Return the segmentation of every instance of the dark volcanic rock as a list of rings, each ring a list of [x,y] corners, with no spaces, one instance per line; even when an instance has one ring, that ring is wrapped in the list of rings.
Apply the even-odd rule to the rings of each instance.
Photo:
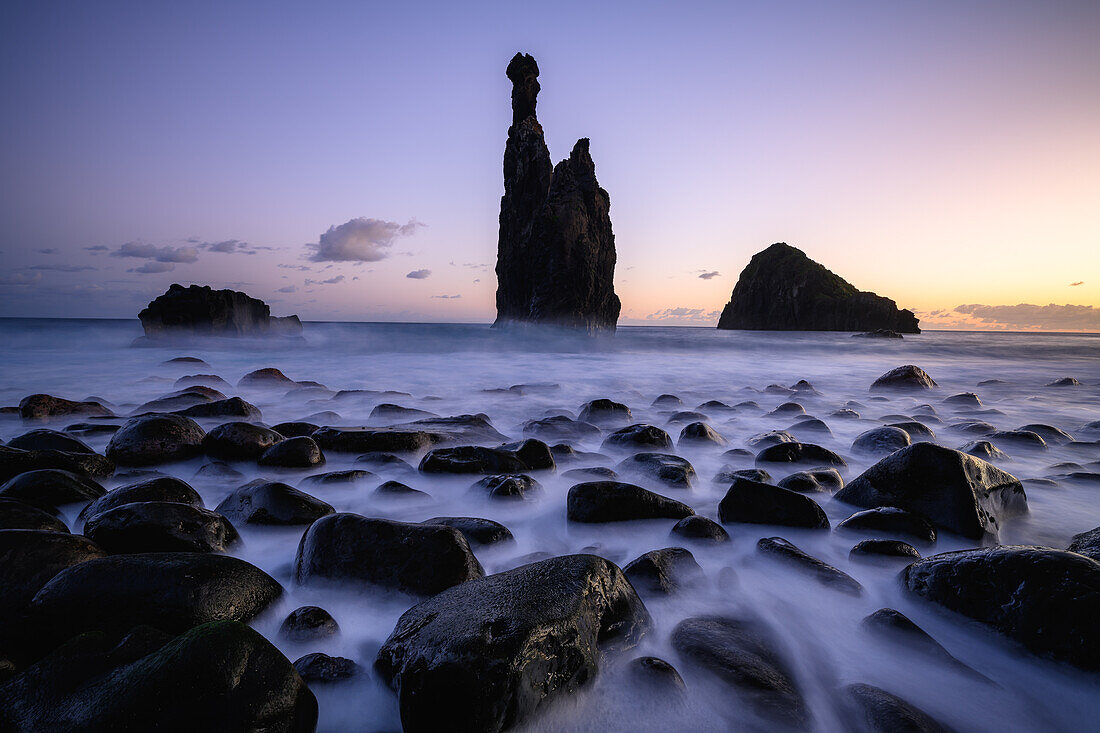
[[[326,451],[360,453],[383,452],[403,453],[420,451],[446,439],[444,434],[419,429],[409,430],[391,428],[353,428],[321,427],[310,436]]]
[[[285,618],[280,627],[280,635],[292,641],[299,642],[313,641],[330,637],[339,633],[339,626],[328,611],[316,606],[303,606],[294,610]]]
[[[932,543],[936,542],[936,532],[932,524],[921,515],[894,507],[887,506],[856,512],[836,526],[838,530],[865,531],[904,536],[917,539],[923,542]]]
[[[895,557],[904,559],[908,562],[915,558],[920,558],[920,552],[910,544],[896,540],[871,539],[859,542],[851,549],[849,555],[849,559],[868,558]]]
[[[939,385],[922,369],[914,365],[903,365],[887,372],[875,380],[871,386],[871,390],[886,390],[907,391],[933,389]]]
[[[1100,618],[1100,563],[1076,553],[1031,546],[999,546],[990,548],[945,553],[920,560],[908,566],[901,575],[908,590],[957,612],[989,625],[1023,644],[1035,653],[1048,655],[1090,670],[1100,669],[1100,638],[1095,629],[1096,618]]]
[[[730,537],[727,531],[719,524],[710,519],[697,515],[692,515],[682,519],[672,528],[671,533],[687,539],[721,542],[729,541]]]
[[[754,255],[740,275],[729,302],[725,307],[718,322],[718,329],[832,331],[865,331],[884,329],[905,333],[919,333],[918,320],[910,310],[899,310],[893,300],[868,292],[862,292],[843,279],[809,258],[800,250],[783,243],[777,243]]]
[[[973,539],[980,539],[987,534],[997,536],[1002,519],[1027,511],[1027,501],[1022,484],[1013,476],[978,458],[930,443],[917,443],[894,453],[881,460],[835,494],[835,499],[862,507],[897,507],[924,515],[936,525]]]
[[[602,448],[615,448],[621,450],[630,450],[641,448],[672,449],[673,445],[670,437],[667,432],[655,426],[643,424],[635,424],[617,430],[609,435],[602,444]]]
[[[259,457],[258,464],[262,466],[289,468],[310,468],[325,463],[325,457],[317,444],[312,438],[303,436],[284,439],[269,448]]]
[[[49,629],[59,641],[86,631],[101,630],[110,633],[122,633],[140,624],[147,624],[166,632],[177,633],[210,621],[223,620],[248,621],[273,603],[282,593],[282,587],[263,571],[240,559],[220,554],[183,553],[150,553],[93,559],[61,571],[34,596],[30,611],[44,629]]]
[[[264,454],[267,449],[285,439],[282,435],[267,427],[244,422],[229,422],[217,426],[210,430],[202,440],[202,449],[207,455],[224,460],[249,460],[254,461]]]
[[[901,731],[908,733],[951,733],[950,729],[942,725],[928,714],[904,700],[881,689],[867,684],[853,684],[845,687],[845,691],[861,715],[868,730],[872,733],[897,733]]]
[[[1100,562],[1100,526],[1092,530],[1082,533],[1073,536],[1070,544],[1067,549],[1074,552],[1090,557]]]
[[[0,498],[20,501],[48,511],[62,505],[94,500],[105,495],[106,491],[94,480],[65,471],[53,469],[44,469],[21,473],[0,486]]]
[[[819,505],[807,496],[784,488],[745,479],[737,478],[719,504],[719,518],[722,523],[744,523],[778,525],[819,529],[828,529],[830,525],[826,515]]]
[[[353,677],[360,673],[361,669],[353,660],[342,657],[335,657],[322,653],[317,652],[303,656],[294,662],[294,667],[304,680],[315,683],[335,682]]]
[[[20,415],[25,419],[46,419],[59,416],[81,415],[100,416],[111,416],[112,412],[100,403],[92,401],[83,402],[73,401],[45,394],[36,394],[23,398],[20,402],[19,407]]]
[[[720,446],[725,446],[729,443],[724,437],[704,422],[698,421],[686,425],[681,431],[678,442],[679,445],[701,445],[712,444]]]
[[[25,472],[49,469],[61,470],[92,478],[107,478],[115,472],[115,462],[99,454],[71,453],[49,450],[24,451],[0,445],[0,482],[5,482]]]
[[[679,623],[672,632],[671,645],[685,661],[709,672],[730,688],[757,713],[780,724],[799,729],[808,727],[810,715],[790,667],[779,653],[771,632],[761,621],[715,616],[691,617]],[[736,704],[721,709],[737,714]]]
[[[89,539],[82,536],[43,530],[0,529],[0,587],[3,591],[0,595],[0,641],[4,641],[9,623],[29,603],[43,586],[59,573],[66,569],[92,559],[105,557],[105,552]]]
[[[362,581],[419,595],[431,595],[484,574],[461,531],[452,527],[432,524],[413,524],[338,512],[322,518],[312,524],[300,540],[295,563],[295,573],[299,583],[320,579]]]
[[[754,460],[758,463],[791,463],[839,466],[843,468],[847,465],[843,458],[832,451],[815,444],[796,442],[782,442],[770,446],[759,452]]]
[[[474,484],[471,489],[492,499],[524,499],[541,491],[541,485],[531,477],[525,474],[498,474],[485,477]]]
[[[779,537],[761,538],[757,544],[757,551],[765,555],[779,559],[814,577],[821,582],[840,591],[854,595],[860,595],[863,587],[847,574],[832,566],[808,554],[784,538]]]
[[[321,517],[331,514],[335,511],[331,505],[284,483],[268,482],[258,479],[236,489],[217,506],[216,511],[232,521],[242,524],[285,525],[306,525]]]
[[[865,431],[857,436],[851,446],[851,451],[875,455],[889,454],[904,447],[911,445],[912,441],[908,432],[898,427],[890,426],[882,426]]]
[[[631,473],[655,479],[667,485],[678,488],[690,488],[694,483],[696,476],[696,471],[690,462],[679,456],[661,453],[643,452],[634,455],[624,460],[616,468],[621,473]]]
[[[217,621],[199,626],[173,639],[149,627],[138,627],[113,648],[103,634],[90,634],[71,641],[0,688],[0,729],[34,732],[65,731],[231,731],[305,733],[315,729],[318,714],[317,701],[288,660],[259,633],[236,621]]]
[[[262,413],[258,408],[239,397],[233,397],[225,399],[197,404],[174,412],[185,417],[215,419],[228,417],[239,418],[246,420],[258,420],[262,418]]]
[[[111,554],[162,552],[222,552],[241,539],[233,525],[221,514],[188,504],[155,501],[125,504],[96,514],[84,524],[83,534]]]
[[[436,517],[423,521],[422,524],[433,524],[451,527],[460,531],[471,545],[488,545],[515,540],[512,534],[504,525],[489,519],[470,517]]]
[[[321,486],[349,485],[374,478],[374,474],[369,471],[358,469],[347,469],[308,476],[303,478],[302,482],[314,485]]]
[[[632,647],[651,624],[649,614],[620,569],[607,560],[591,555],[573,555],[553,558],[455,586],[410,609],[400,619],[379,653],[375,666],[381,676],[398,694],[403,729],[410,733],[445,730],[500,731],[521,725],[547,700],[578,689],[597,675],[605,649]]]
[[[171,476],[160,476],[130,484],[114,489],[85,506],[79,515],[81,519],[88,519],[98,514],[122,505],[139,502],[170,502],[186,504],[201,508],[205,505],[200,495],[184,481]]]
[[[555,470],[556,465],[552,450],[544,441],[529,438],[522,441],[503,444],[498,448],[512,452],[531,470]]]
[[[591,400],[582,406],[578,420],[598,425],[603,425],[630,421],[633,417],[629,407],[624,404],[605,398]]]
[[[480,446],[459,446],[457,447],[432,449],[424,456],[419,465],[419,470],[424,473],[476,474],[519,473],[530,469],[514,452],[496,448],[491,448]]]
[[[293,421],[276,424],[272,429],[287,438],[303,436],[311,436],[314,431],[318,430],[319,426],[310,422],[300,421]]]
[[[612,287],[616,257],[607,192],[598,186],[587,139],[578,140],[569,157],[552,168],[542,129],[535,114],[539,70],[535,61],[530,55],[516,54],[506,72],[513,85],[512,101],[513,121],[508,133],[504,159],[505,192],[501,202],[497,266],[497,327],[517,323],[545,323],[590,331],[615,330],[621,304]]]
[[[129,419],[112,437],[106,449],[107,457],[119,465],[130,466],[143,466],[189,459],[201,453],[205,433],[199,425],[189,418],[181,415],[154,414]]]
[[[377,486],[373,493],[376,496],[394,498],[405,498],[430,499],[430,495],[426,492],[413,488],[401,482],[393,480],[388,480]]]
[[[23,450],[51,450],[72,453],[83,453],[90,454],[96,452],[81,440],[63,432],[47,429],[36,429],[23,434],[12,439],[7,443],[8,447]]]
[[[0,497],[0,530],[20,529],[49,531],[63,533],[68,533],[69,529],[63,521],[44,509],[13,499],[7,499]]]
[[[296,315],[279,318],[271,317],[269,305],[242,292],[229,290],[213,290],[208,286],[191,285],[187,289],[178,284],[172,284],[166,292],[152,301],[139,314],[146,337],[154,337],[181,334],[230,336],[282,334],[296,335],[301,333],[301,323]]]
[[[639,594],[664,595],[672,594],[702,578],[703,572],[690,551],[679,547],[674,547],[646,552],[623,567],[623,571]]]
[[[575,420],[563,415],[559,415],[536,420],[531,420],[524,424],[523,429],[524,436],[546,440],[583,440],[598,437],[601,433],[600,429],[594,425],[580,420]]]
[[[843,487],[843,479],[837,470],[823,468],[806,471],[801,471],[788,475],[777,483],[779,487],[802,493],[831,493]]]
[[[612,481],[598,481],[577,484],[570,488],[567,499],[567,516],[570,521],[593,523],[647,519],[669,518],[678,520],[695,513],[691,507],[632,484]]]

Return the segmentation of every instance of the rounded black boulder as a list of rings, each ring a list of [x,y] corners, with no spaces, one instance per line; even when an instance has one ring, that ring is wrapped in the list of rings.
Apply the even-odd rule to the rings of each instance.
[[[602,433],[599,428],[589,423],[562,415],[558,415],[526,422],[523,427],[523,436],[553,441],[566,440],[579,440],[594,439]]]
[[[95,453],[76,453],[48,450],[25,451],[0,444],[0,483],[8,481],[20,474],[31,471],[48,469],[68,471],[75,474],[92,478],[107,478],[115,472],[115,463],[106,457]]]
[[[934,526],[922,516],[896,507],[879,507],[854,513],[837,525],[837,529],[858,532],[871,532],[892,535],[900,535],[931,544],[936,542],[937,535]]]
[[[950,733],[950,729],[942,725],[928,714],[904,700],[879,688],[865,684],[854,684],[846,687],[845,691],[857,712],[857,718],[861,718],[867,730],[873,733],[896,733],[900,731],[907,733]]]
[[[880,558],[899,558],[908,562],[921,557],[920,552],[910,544],[897,540],[872,539],[859,542],[849,551],[849,559],[856,560],[870,560]]]
[[[421,523],[448,526],[460,531],[471,545],[488,545],[515,540],[514,536],[508,528],[498,522],[488,519],[472,517],[433,517]]]
[[[173,502],[203,508],[204,504],[200,495],[187,483],[177,478],[169,476],[159,476],[114,489],[87,505],[80,513],[80,519],[88,519],[98,514],[122,505],[139,502]]]
[[[305,681],[316,683],[336,682],[354,677],[361,671],[358,665],[353,660],[343,657],[335,657],[318,652],[305,655],[294,662],[294,668]]]
[[[525,499],[541,491],[541,486],[538,481],[525,474],[500,474],[484,477],[473,485],[471,489],[486,496],[491,499]]]
[[[579,417],[580,421],[598,425],[627,422],[632,419],[632,414],[627,405],[604,398],[589,401],[582,406]]]
[[[84,731],[234,731],[308,733],[315,729],[318,713],[317,701],[287,658],[257,632],[236,621],[217,621],[200,625],[171,640],[152,629],[137,629],[113,648],[103,635],[88,635],[71,641],[0,688],[0,729],[35,731],[79,730]]]
[[[311,436],[313,432],[319,429],[319,426],[313,423],[302,421],[291,421],[277,424],[271,428],[281,435],[288,438],[303,436]]]
[[[519,473],[528,470],[528,466],[512,452],[502,449],[479,446],[458,446],[456,447],[432,449],[423,457],[419,465],[419,471],[426,473],[476,474]]]
[[[152,414],[129,419],[113,436],[106,449],[106,456],[117,464],[125,466],[143,466],[185,460],[199,455],[202,451],[202,444],[205,434],[201,427],[191,419],[182,415]]]
[[[689,461],[681,457],[669,454],[652,452],[642,452],[634,455],[624,460],[617,466],[617,470],[622,473],[631,473],[651,478],[676,488],[690,488],[693,484],[697,475],[695,469]]]
[[[903,571],[902,578],[909,591],[994,628],[1038,654],[1047,655],[1089,670],[1100,670],[1100,636],[1096,632],[1096,619],[1100,617],[1100,563],[1076,553],[1033,546],[998,546],[989,548],[944,553],[916,561]]]
[[[331,505],[281,482],[266,482],[262,480],[255,480],[236,489],[217,506],[216,511],[234,522],[242,524],[284,525],[304,525],[335,511]]]
[[[169,502],[141,502],[121,505],[96,514],[84,524],[83,533],[110,554],[165,552],[223,552],[241,539],[233,525],[221,514],[188,504]]]
[[[685,504],[665,497],[632,484],[613,481],[598,481],[576,484],[569,489],[567,500],[567,516],[570,521],[592,523],[667,518],[678,520],[694,514],[694,510]]]
[[[1072,537],[1071,542],[1067,549],[1072,552],[1084,555],[1100,562],[1100,526],[1089,531],[1077,534]]]
[[[678,441],[678,445],[710,445],[725,446],[729,443],[724,437],[704,422],[699,421],[688,424],[681,431]]]
[[[823,468],[796,472],[785,477],[777,483],[778,486],[802,493],[831,493],[843,487],[843,479],[837,470]]]
[[[11,439],[7,444],[10,447],[25,450],[53,450],[65,452],[90,454],[96,452],[82,441],[66,433],[49,429],[35,429]]]
[[[692,515],[682,519],[672,528],[671,533],[687,539],[720,542],[730,541],[730,537],[727,531],[719,524],[710,519],[697,515]]]
[[[394,588],[416,595],[431,595],[483,575],[482,569],[461,532],[453,527],[430,524],[412,524],[339,512],[323,517],[312,524],[300,540],[295,563],[295,576],[302,584],[318,579],[362,581],[371,584]]]
[[[670,450],[673,446],[672,441],[667,432],[655,426],[643,424],[636,424],[619,429],[612,433],[603,441],[602,448],[613,448],[621,450],[630,450],[640,448],[652,448],[664,450]]]
[[[303,606],[294,610],[285,618],[280,627],[280,635],[287,639],[296,642],[314,641],[331,637],[339,633],[339,626],[329,612],[322,608],[315,606]]]
[[[178,633],[207,622],[222,620],[248,621],[271,605],[283,592],[281,586],[262,570],[238,558],[219,554],[185,553],[149,553],[93,559],[63,570],[38,592],[31,604],[31,614],[58,639],[66,639],[83,632],[97,630],[119,634],[141,624],[147,624],[170,633]]]
[[[719,520],[723,523],[744,523],[777,525],[818,529],[828,529],[830,525],[826,515],[819,505],[807,496],[787,489],[746,479],[736,478],[719,505]]]
[[[63,533],[68,533],[69,529],[63,521],[49,511],[18,500],[0,498],[0,530],[19,529],[49,531]]]
[[[703,576],[703,572],[691,552],[684,548],[672,547],[646,552],[623,567],[623,571],[639,593],[653,595],[667,595],[672,594],[699,581]]]
[[[270,447],[284,440],[284,436],[270,428],[246,422],[228,422],[217,426],[210,430],[203,439],[202,444],[203,451],[209,456],[223,460],[242,460],[255,461]]]
[[[851,577],[842,571],[807,553],[786,539],[779,537],[761,538],[757,544],[757,551],[761,554],[781,561],[834,589],[853,595],[862,595],[862,586]]]
[[[59,573],[66,569],[92,559],[105,557],[105,552],[87,537],[47,530],[17,529],[0,530],[0,587],[3,591],[0,595],[0,626],[4,627],[9,620],[29,603],[43,586]],[[1,636],[6,629],[0,628]]]
[[[834,495],[837,500],[868,508],[892,506],[911,511],[926,517],[936,525],[973,539],[979,539],[988,534],[996,537],[1003,519],[1027,511],[1027,501],[1023,486],[1015,477],[978,458],[930,443],[921,442],[899,450],[876,463]]]
[[[326,459],[317,443],[312,438],[305,436],[300,436],[286,439],[268,448],[258,460],[259,465],[263,466],[289,468],[310,468],[325,463]]]
[[[928,373],[914,365],[905,365],[893,369],[883,374],[872,383],[870,390],[897,391],[917,391],[933,389],[938,386]]]
[[[55,469],[42,469],[19,474],[0,486],[0,499],[10,499],[26,503],[48,511],[63,505],[94,500],[105,495],[106,491],[102,486],[92,479],[67,471]]]
[[[755,459],[756,463],[784,463],[807,464],[846,467],[846,462],[838,454],[819,445],[794,441],[795,442],[783,442],[768,446],[758,453]]]
[[[383,680],[397,692],[402,726],[407,733],[444,730],[499,731],[520,726],[544,703],[580,688],[598,674],[604,649],[632,647],[651,624],[649,614],[621,570],[609,561],[589,554],[556,557],[457,585],[421,603],[403,614],[378,654],[375,666]]]
[[[857,436],[850,447],[853,452],[875,455],[888,454],[912,444],[912,440],[908,432],[901,428],[892,426],[882,426],[865,431]]]

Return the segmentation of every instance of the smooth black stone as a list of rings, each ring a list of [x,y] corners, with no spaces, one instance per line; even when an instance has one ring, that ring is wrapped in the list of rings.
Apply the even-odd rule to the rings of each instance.
[[[283,440],[285,436],[265,426],[244,422],[229,422],[217,426],[211,429],[202,440],[203,452],[214,458],[224,460],[244,460],[253,461],[259,458],[267,449]]]
[[[16,529],[50,531],[62,533],[68,533],[69,529],[65,523],[51,512],[16,499],[10,499],[0,498],[0,530],[7,530]]]
[[[306,642],[329,638],[338,634],[340,630],[336,621],[325,609],[315,606],[302,606],[292,611],[282,622],[279,632],[282,637],[295,642]]]
[[[36,429],[13,438],[7,443],[8,447],[24,450],[53,450],[72,453],[96,453],[93,449],[79,439],[65,433],[49,429]]]
[[[905,559],[910,561],[915,558],[920,559],[920,552],[910,544],[895,540],[871,539],[859,542],[852,548],[849,554],[849,559],[892,557]]]
[[[286,439],[268,448],[258,460],[258,464],[262,466],[289,468],[311,468],[325,463],[326,459],[318,445],[311,437],[300,436]]]
[[[796,472],[785,477],[776,484],[781,487],[801,493],[831,493],[843,487],[843,479],[835,469],[815,469],[813,470]]]
[[[719,524],[707,518],[697,515],[692,515],[682,519],[672,528],[671,533],[687,539],[721,542],[729,541],[730,537],[727,531]]]
[[[699,581],[703,576],[703,572],[691,552],[683,548],[673,547],[646,552],[623,567],[623,571],[634,587],[640,594],[661,595],[674,594]]]
[[[124,504],[95,514],[84,524],[83,533],[110,554],[169,552],[224,552],[241,538],[230,522],[220,514],[189,504],[154,501]]]
[[[98,514],[122,505],[139,502],[172,502],[192,505],[201,508],[205,507],[202,498],[192,487],[182,480],[168,476],[159,476],[123,486],[112,490],[89,504],[81,511],[80,518],[86,520]]]
[[[109,459],[122,466],[144,466],[190,459],[200,454],[205,433],[199,425],[189,418],[179,415],[154,414],[129,419],[112,437],[105,452]]]
[[[888,454],[910,445],[912,441],[908,432],[901,428],[890,426],[884,426],[867,430],[856,437],[851,446],[851,451],[877,455]]]
[[[612,432],[602,443],[602,449],[612,448],[622,450],[653,448],[663,450],[670,450],[673,446],[672,441],[667,432],[655,426],[642,424],[634,424]]]
[[[474,484],[471,489],[492,499],[521,499],[530,498],[541,491],[542,487],[536,480],[525,474],[499,474],[485,477]]]
[[[769,446],[756,455],[756,463],[796,463],[843,467],[847,465],[843,458],[832,451],[815,444],[795,442],[786,442]]]
[[[845,691],[859,712],[867,728],[874,733],[895,733],[902,731],[909,733],[950,733],[950,729],[941,724],[925,712],[904,700],[881,689],[867,684],[854,684],[845,687]]]
[[[678,445],[704,445],[711,444],[719,446],[725,446],[729,443],[724,437],[704,422],[699,421],[690,423],[683,428],[678,439]]]
[[[433,524],[451,527],[460,531],[471,545],[490,545],[514,540],[512,533],[503,525],[493,520],[471,517],[436,517],[423,521],[422,524]]]
[[[281,482],[268,482],[258,479],[233,491],[216,507],[216,511],[237,524],[284,525],[306,525],[335,511],[331,505]]]
[[[651,478],[676,488],[689,488],[695,483],[696,473],[694,468],[689,461],[678,456],[663,453],[643,452],[634,455],[624,460],[616,467],[618,472],[625,474],[634,474]]]
[[[718,512],[722,524],[735,523],[765,524],[822,529],[829,529],[829,520],[819,505],[807,496],[790,490],[745,479],[737,478],[720,502]]]
[[[313,423],[302,421],[290,421],[275,425],[272,429],[281,435],[288,438],[303,436],[311,436],[313,432],[320,428],[319,426]]]
[[[293,663],[294,668],[305,681],[315,683],[322,683],[335,682],[352,678],[360,673],[361,669],[353,660],[342,657],[335,657],[322,653],[317,652],[303,656]]]
[[[904,365],[891,370],[882,375],[872,383],[871,390],[918,391],[932,389],[938,386],[928,373],[914,365]]]
[[[106,494],[105,489],[97,482],[89,478],[66,471],[54,469],[42,469],[21,473],[0,486],[0,499],[9,499],[26,503],[52,513],[59,506],[98,499]]]
[[[761,538],[757,544],[757,551],[762,554],[779,559],[812,576],[827,586],[852,595],[862,595],[862,586],[847,574],[817,558],[813,557],[782,537]]]
[[[936,542],[936,531],[933,525],[921,515],[894,507],[879,507],[854,513],[837,525],[837,530],[872,532],[909,537],[930,544]]]
[[[570,488],[567,499],[567,516],[570,521],[592,523],[667,518],[678,520],[695,513],[689,506],[632,484],[610,481],[598,481],[577,484]]]

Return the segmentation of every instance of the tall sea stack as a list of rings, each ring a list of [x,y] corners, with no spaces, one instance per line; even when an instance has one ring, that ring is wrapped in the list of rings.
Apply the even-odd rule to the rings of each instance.
[[[553,167],[536,112],[539,69],[531,55],[517,54],[508,65],[507,74],[513,85],[512,96],[513,119],[508,134],[504,160],[504,190],[499,217],[497,315],[494,327],[538,323],[596,332],[615,330],[621,304],[612,286],[616,259],[608,193],[598,185],[587,139],[578,140],[569,157]]]
[[[718,329],[833,331],[872,331],[881,329],[902,333],[919,333],[918,320],[910,310],[898,309],[894,300],[868,292],[861,291],[796,248],[783,243],[777,243],[754,255],[740,276],[718,322]]]

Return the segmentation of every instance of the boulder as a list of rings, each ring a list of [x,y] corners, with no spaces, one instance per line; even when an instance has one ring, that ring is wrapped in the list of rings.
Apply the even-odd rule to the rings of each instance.
[[[858,712],[857,717],[861,718],[867,730],[873,733],[895,733],[902,730],[908,733],[950,733],[950,729],[941,724],[927,713],[904,700],[879,688],[865,684],[853,684],[845,687],[845,691]]]
[[[507,67],[507,76],[513,82],[512,100],[513,120],[508,132],[504,161],[504,195],[501,200],[496,271],[498,282],[496,327],[535,323],[578,329],[592,333],[615,330],[621,304],[614,290],[615,244],[609,212],[610,198],[597,182],[588,139],[579,139],[568,158],[553,167],[536,112],[538,65],[530,55],[516,54]]]
[[[541,484],[526,474],[498,474],[485,477],[474,484],[471,489],[492,499],[525,499],[541,491]]]
[[[1100,526],[1089,531],[1074,535],[1067,550],[1090,557],[1100,563]]]
[[[81,440],[63,432],[49,429],[35,429],[11,439],[7,444],[8,447],[23,450],[50,450],[75,453],[95,454],[94,450]]]
[[[1013,476],[978,458],[930,443],[921,442],[900,450],[882,459],[834,495],[840,501],[864,507],[895,507],[921,514],[938,526],[972,539],[980,539],[988,534],[996,537],[1003,519],[1028,511],[1023,485]]]
[[[144,466],[190,459],[200,454],[205,433],[201,427],[188,417],[168,414],[153,414],[129,419],[112,437],[106,449],[107,457],[117,464],[127,466]]]
[[[122,505],[139,502],[171,502],[191,505],[203,509],[204,503],[200,495],[186,482],[171,476],[160,476],[143,480],[114,489],[88,504],[81,512],[79,518],[86,520],[98,514]]]
[[[360,667],[353,660],[342,657],[334,657],[320,652],[316,652],[303,656],[294,662],[294,668],[305,681],[315,683],[325,683],[341,681],[355,676],[361,672]]]
[[[346,486],[373,479],[376,475],[369,471],[358,469],[347,469],[345,470],[333,471],[307,476],[302,479],[302,483],[318,486]]]
[[[461,532],[470,545],[488,545],[514,541],[513,535],[509,529],[498,522],[489,519],[470,517],[435,517],[423,521],[422,524],[431,524],[451,527]]]
[[[837,525],[837,529],[859,532],[872,532],[893,535],[900,535],[931,544],[936,542],[936,532],[934,526],[921,515],[895,507],[885,506],[854,513]]]
[[[63,570],[93,559],[104,557],[106,553],[88,538],[49,530],[0,529],[0,588],[4,589],[0,596],[0,640],[7,636],[5,628],[23,608],[27,606],[42,587]]]
[[[598,425],[602,425],[629,422],[633,417],[629,407],[624,404],[605,398],[592,400],[582,405],[579,417],[580,421]]]
[[[723,524],[736,523],[768,524],[816,529],[828,529],[830,525],[826,515],[819,505],[807,496],[790,490],[738,477],[732,484],[719,505],[718,511],[719,519]]]
[[[782,442],[769,446],[758,453],[755,459],[757,463],[784,463],[807,464],[844,467],[847,465],[843,458],[832,451],[815,444],[796,442]]]
[[[757,544],[757,551],[763,555],[778,559],[807,574],[827,586],[845,593],[858,596],[862,594],[862,586],[846,573],[805,552],[784,538],[779,537],[761,538]]]
[[[635,424],[616,430],[605,439],[602,445],[603,449],[612,448],[622,450],[632,450],[642,448],[650,448],[662,450],[671,450],[673,446],[672,441],[667,432],[655,426],[642,424]]]
[[[24,451],[0,445],[0,482],[5,482],[25,472],[47,469],[63,470],[81,476],[93,478],[107,478],[115,472],[115,464],[107,458],[98,454],[72,453],[49,450]]]
[[[906,430],[893,426],[885,426],[870,429],[859,434],[852,443],[851,451],[873,455],[886,455],[905,447],[909,446],[912,442],[910,434]]]
[[[719,524],[710,519],[697,515],[692,515],[683,518],[672,528],[671,533],[680,537],[692,540],[697,540],[719,542],[725,542],[731,540],[728,532]]]
[[[460,446],[447,448],[436,448],[429,451],[422,459],[419,465],[419,470],[424,473],[475,474],[520,473],[531,469],[514,452],[498,448],[491,448],[480,446]]]
[[[100,484],[89,478],[66,471],[53,469],[40,469],[19,474],[0,486],[0,499],[8,499],[23,502],[47,511],[53,511],[56,507],[69,504],[94,500],[105,495],[106,491]]]
[[[1100,616],[1100,563],[1077,553],[1032,546],[998,546],[989,548],[950,552],[932,556],[909,565],[902,573],[903,582],[910,592],[990,626],[1022,644],[1035,653],[1050,656],[1089,670],[1100,670],[1100,636],[1095,631],[1095,622]]]
[[[174,335],[233,336],[300,335],[302,328],[299,318],[295,315],[278,318],[271,316],[269,306],[261,300],[253,298],[242,292],[227,289],[214,290],[207,286],[192,285],[186,288],[178,284],[172,284],[166,292],[153,300],[138,314],[147,338],[169,337]]]
[[[230,397],[230,398],[201,403],[174,411],[174,413],[185,417],[205,419],[238,418],[244,420],[262,420],[262,412],[255,406],[239,397]]]
[[[532,471],[544,470],[552,470],[556,468],[555,458],[549,445],[538,439],[528,438],[524,440],[502,444],[499,448],[513,453]]]
[[[389,480],[384,482],[375,488],[373,495],[380,497],[414,499],[431,499],[430,495],[426,492],[413,488],[401,482],[393,480]]]
[[[33,733],[66,730],[95,731],[148,730],[229,731],[307,733],[315,729],[318,714],[317,701],[288,660],[257,632],[236,621],[217,621],[200,625],[171,640],[149,627],[139,627],[114,647],[103,634],[91,634],[75,639],[0,687],[0,728]]]
[[[339,626],[333,617],[325,610],[316,606],[303,606],[294,610],[285,618],[280,627],[280,636],[294,642],[309,642],[328,638],[339,634]]]
[[[569,489],[567,500],[567,517],[571,522],[594,523],[666,518],[678,520],[695,513],[693,509],[685,504],[662,496],[635,485],[613,481],[598,481],[576,484]]]
[[[271,428],[286,438],[304,436],[311,436],[313,432],[319,429],[319,426],[313,423],[302,421],[291,421],[277,424]]]
[[[785,243],[775,243],[753,256],[739,277],[728,303],[723,310],[718,322],[718,329],[781,331],[865,331],[884,329],[905,333],[919,333],[918,320],[911,311],[898,309],[894,301],[870,292],[860,291],[842,278],[806,256],[802,251]]]
[[[484,574],[461,531],[452,527],[432,524],[416,524],[338,513],[323,517],[312,524],[300,540],[295,561],[295,574],[299,582],[306,583],[321,579],[359,581],[400,590],[415,595],[431,595]]]
[[[707,445],[711,444],[720,446],[724,446],[728,445],[728,441],[716,431],[704,422],[698,421],[689,424],[684,427],[681,432],[678,441],[678,445]]]
[[[932,389],[938,386],[928,373],[914,365],[904,365],[895,368],[878,377],[871,385],[870,390],[916,391]]]
[[[785,477],[776,484],[781,487],[801,493],[831,493],[843,487],[843,479],[837,469],[823,468],[796,472]]]
[[[0,530],[22,529],[27,530],[39,530],[63,533],[68,533],[69,529],[63,521],[47,510],[13,499],[5,499],[0,496]]]
[[[289,468],[311,468],[325,463],[326,459],[318,445],[312,438],[303,436],[284,439],[269,448],[259,457],[258,464],[262,466]]]
[[[232,521],[241,524],[280,525],[307,525],[324,516],[333,514],[335,510],[331,505],[281,482],[268,482],[258,479],[241,486],[232,492],[216,507],[216,511]]]
[[[699,581],[703,576],[703,572],[690,551],[679,547],[672,547],[646,552],[623,567],[623,571],[633,586],[640,594],[659,595],[671,595]]]
[[[849,560],[870,559],[889,557],[900,558],[908,562],[915,558],[920,559],[920,552],[910,544],[896,540],[876,539],[870,539],[859,542],[849,551]]]
[[[556,557],[457,585],[413,607],[403,615],[380,650],[375,666],[383,680],[397,692],[403,729],[409,733],[444,730],[501,731],[523,725],[544,702],[576,690],[597,676],[605,651],[632,647],[651,625],[649,614],[621,570],[609,561],[591,554]]]
[[[597,438],[601,433],[600,429],[594,425],[580,420],[575,420],[567,416],[559,415],[536,420],[531,420],[526,422],[523,427],[523,436],[549,441],[570,440],[584,440]]]
[[[969,442],[961,447],[960,451],[987,461],[998,460],[1009,460],[1009,455],[987,440],[977,440]]]
[[[273,430],[264,426],[245,422],[229,422],[217,426],[207,432],[202,441],[203,452],[212,457],[223,460],[256,461],[267,449],[283,440],[284,436]]]
[[[636,454],[621,462],[617,467],[619,473],[639,475],[654,479],[672,487],[688,489],[694,484],[696,477],[695,469],[689,461],[678,456],[662,453],[645,452]]]
[[[165,552],[225,552],[227,548],[240,540],[237,530],[223,515],[190,504],[154,501],[125,504],[97,513],[84,524],[83,533],[110,554]]]
[[[396,453],[415,453],[445,440],[447,435],[423,430],[408,430],[391,428],[342,428],[325,426],[315,430],[311,436],[323,451],[359,453],[379,452]]]
[[[112,416],[112,412],[106,406],[94,401],[81,402],[69,400],[45,394],[34,394],[21,399],[19,406],[20,416],[24,419],[48,419],[53,417],[79,415],[86,416]]]

